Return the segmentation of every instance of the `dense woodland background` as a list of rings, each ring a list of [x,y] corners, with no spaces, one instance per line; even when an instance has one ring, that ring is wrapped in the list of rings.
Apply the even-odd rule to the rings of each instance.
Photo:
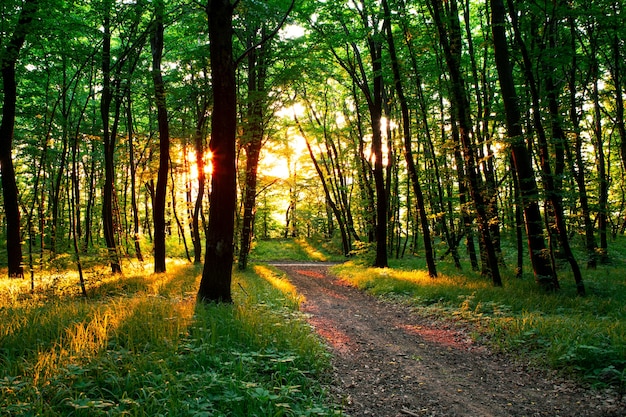
[[[550,291],[559,288],[557,263],[572,271],[580,294],[584,294],[583,272],[617,256],[610,243],[626,231],[626,133],[623,104],[625,39],[623,0],[588,0],[556,1],[392,0],[347,2],[278,0],[225,2],[87,0],[68,2],[53,0],[6,0],[0,6],[0,55],[3,109],[0,131],[0,161],[3,189],[0,232],[7,244],[0,249],[0,262],[11,276],[36,276],[37,271],[67,257],[80,268],[83,257],[110,265],[112,272],[121,272],[121,258],[155,256],[155,271],[165,271],[165,257],[180,256],[202,263],[210,213],[225,209],[235,219],[228,271],[234,259],[245,270],[252,240],[284,236],[320,236],[337,241],[345,255],[371,248],[373,266],[386,267],[389,257],[423,256],[430,275],[436,277],[439,260],[451,256],[458,268],[473,268],[501,286],[501,268],[534,275],[538,284]],[[230,154],[217,146],[224,119],[217,110],[230,86],[229,67],[236,96],[236,137]],[[234,204],[215,186],[225,160],[232,161]],[[213,16],[214,33],[223,33],[232,43],[209,36]],[[227,62],[225,76],[216,76],[217,63]],[[503,241],[517,243],[503,254]]]

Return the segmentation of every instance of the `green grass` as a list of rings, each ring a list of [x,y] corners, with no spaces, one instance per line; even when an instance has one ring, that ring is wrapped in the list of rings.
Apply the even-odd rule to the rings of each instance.
[[[253,247],[250,256],[251,260],[258,262],[280,261],[284,260],[297,261],[319,261],[323,262],[338,261],[344,261],[345,259],[341,252],[339,244],[337,242],[314,239],[299,238],[295,239],[275,239],[257,240],[253,242]]]
[[[91,271],[88,282],[90,297],[87,301],[77,296],[76,277],[71,274],[39,277],[36,293],[29,293],[26,280],[1,279],[0,314],[0,415],[23,416],[158,416],[316,416],[339,415],[338,408],[331,404],[323,386],[329,364],[329,354],[297,310],[297,296],[286,280],[274,271],[256,266],[252,272],[234,274],[234,305],[196,305],[195,296],[201,269],[182,262],[168,261],[168,273],[155,275],[141,268],[134,269],[125,264],[125,276],[110,276],[103,270]]]
[[[547,294],[540,290],[531,277],[520,279],[514,278],[513,273],[505,270],[503,288],[496,288],[487,280],[467,268],[462,272],[455,271],[450,264],[439,263],[439,278],[429,278],[422,260],[411,259],[391,262],[391,268],[384,269],[370,268],[354,261],[334,268],[336,273],[360,288],[379,296],[390,297],[413,306],[421,314],[455,319],[471,324],[477,336],[497,348],[523,356],[539,366],[548,366],[597,386],[611,385],[623,391],[626,387],[626,276],[623,265],[603,266],[594,271],[584,271],[588,296],[577,297],[573,279],[569,272],[560,271],[562,289],[556,293]]]

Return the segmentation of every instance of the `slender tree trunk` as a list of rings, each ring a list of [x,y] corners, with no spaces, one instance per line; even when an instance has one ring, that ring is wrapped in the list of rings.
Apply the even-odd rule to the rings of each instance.
[[[165,88],[162,76],[161,65],[163,50],[163,44],[164,28],[163,24],[164,12],[164,4],[162,0],[155,0],[155,18],[151,41],[152,63],[152,77],[154,85],[159,133],[159,165],[157,183],[153,205],[154,227],[154,273],[161,273],[166,271],[166,256],[165,239],[166,233],[165,210],[169,162],[169,127],[166,103]]]
[[[102,68],[103,78],[100,109],[103,127],[103,136],[105,175],[103,195],[103,204],[102,211],[104,235],[109,254],[109,260],[112,273],[121,273],[121,267],[118,254],[115,235],[114,210],[114,198],[115,188],[114,184],[115,176],[114,171],[115,135],[111,134],[109,117],[110,115],[110,109],[113,97],[111,85],[111,24],[110,19],[111,5],[110,0],[105,0],[105,4],[103,28]]]
[[[408,174],[410,178],[416,198],[419,216],[422,228],[426,260],[430,277],[436,277],[437,273],[427,215],[422,191],[413,157],[412,146],[412,140],[410,128],[411,120],[408,106],[401,81],[400,74],[400,69],[394,41],[390,19],[390,10],[387,0],[383,0],[383,5],[385,12],[385,22],[387,37],[391,58],[394,77],[394,84],[401,107],[405,154],[405,158],[407,165]]]
[[[128,136],[130,181],[131,205],[133,224],[133,237],[135,252],[135,254],[139,262],[143,262],[143,256],[140,243],[139,215],[137,202],[136,183],[137,165],[135,160],[134,141],[134,130],[132,114],[132,103],[129,88],[127,96],[127,114]]]
[[[234,247],[234,218],[236,207],[236,116],[237,112],[236,101],[235,67],[233,58],[232,45],[233,28],[232,23],[233,7],[229,0],[209,0],[206,10],[208,19],[210,46],[211,70],[213,85],[214,107],[212,117],[212,128],[210,146],[213,156],[213,169],[210,213],[206,241],[206,253],[204,267],[198,294],[199,301],[232,302],[231,287]]]
[[[323,172],[314,154],[307,136],[298,120],[294,114],[295,121],[300,131],[300,133],[305,140],[308,151],[322,185],[326,199],[326,203],[330,208],[336,219],[338,224],[341,236],[344,256],[349,256],[351,248],[348,231],[344,221],[344,218],[339,208],[333,199]],[[333,219],[329,218],[329,226]]]
[[[456,0],[451,1],[450,23],[452,27],[449,38],[441,16],[442,10],[442,0],[431,0],[432,10],[439,37],[451,79],[451,101],[453,109],[456,113],[459,127],[459,132],[464,155],[470,194],[474,203],[478,225],[481,236],[481,242],[485,250],[486,263],[487,269],[486,274],[490,276],[495,286],[502,286],[497,253],[491,236],[486,203],[482,193],[482,182],[478,169],[475,151],[471,136],[471,124],[465,86],[460,67],[461,43]]]
[[[92,241],[92,217],[95,195],[95,190],[96,162],[96,158],[92,156],[90,163],[89,171],[86,175],[86,177],[89,182],[87,186],[88,187],[84,217],[84,250],[86,251]],[[96,142],[92,140],[92,145],[90,151],[93,156],[95,153]]]
[[[257,191],[257,170],[264,132],[263,113],[267,94],[265,86],[266,72],[266,55],[270,46],[267,42],[256,49],[251,50],[247,55],[248,67],[248,83],[247,122],[244,128],[244,147],[246,154],[245,183],[243,201],[243,213],[238,264],[239,271],[247,269],[247,263],[252,241]],[[256,40],[252,35],[248,41],[247,47],[252,48]],[[265,27],[260,31],[265,36]]]
[[[373,172],[376,195],[376,255],[373,266],[385,269],[388,265],[387,240],[387,212],[388,208],[387,195],[387,191],[384,174],[384,165],[382,147],[382,137],[381,124],[383,101],[382,50],[382,45],[371,37],[368,40],[372,61],[373,83],[373,94],[368,101],[368,106],[370,114],[370,120],[372,128],[372,153],[374,160],[374,167]]]
[[[38,0],[26,0],[23,4],[17,24],[11,37],[0,55],[0,69],[2,74],[3,92],[2,122],[0,124],[0,169],[3,194],[4,208],[7,226],[6,231],[7,240],[8,272],[9,277],[23,277],[20,214],[19,208],[17,183],[11,154],[13,142],[17,99],[16,64],[19,53],[25,41],[26,36],[29,31],[29,27],[39,6]]]
[[[72,227],[72,231],[71,235],[75,258],[79,275],[79,283],[83,297],[88,297],[83,271],[83,268],[80,255],[79,242],[79,235],[77,226],[80,222],[80,201],[78,169],[78,164],[77,157],[79,145],[78,134],[78,127],[72,144],[71,154],[72,156],[71,185],[70,206],[70,216]]]
[[[598,35],[595,33],[591,33],[591,79],[592,87],[591,96],[593,104],[593,134],[598,180],[598,202],[597,225],[599,233],[600,244],[598,249],[600,261],[604,263],[608,262],[608,241],[607,237],[608,219],[608,201],[609,181],[607,173],[607,166],[605,153],[602,120],[602,111],[600,102],[599,83],[600,70],[597,56],[598,52],[597,39]]]
[[[172,186],[170,187],[171,201],[172,214],[176,222],[179,236],[179,242],[181,239],[185,250],[185,254],[188,261],[192,262],[187,243],[187,240],[183,223],[178,215],[176,200],[176,191],[174,174],[174,170],[169,170],[170,179]],[[171,159],[170,164],[171,166]]]
[[[207,116],[208,111],[206,101],[199,110],[194,137],[194,146],[196,157],[196,165],[198,174],[198,193],[194,205],[192,220],[192,231],[194,251],[194,263],[197,264],[201,263],[202,250],[200,238],[200,228],[199,221],[203,203],[205,188],[206,175],[205,175],[203,131]]]
[[[502,0],[491,0],[492,16],[492,29],[495,57],[501,91],[505,109],[507,129],[511,144],[512,156],[518,176],[519,185],[523,206],[530,258],[536,282],[547,290],[554,290],[558,288],[558,282],[546,252],[546,247],[543,235],[543,223],[538,203],[538,192],[533,167],[524,140],[521,123],[521,116],[509,56],[505,29],[505,8]]]

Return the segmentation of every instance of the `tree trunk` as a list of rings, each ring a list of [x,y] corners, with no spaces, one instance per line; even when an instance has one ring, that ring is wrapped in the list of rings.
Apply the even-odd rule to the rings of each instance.
[[[20,50],[25,42],[25,38],[29,31],[29,27],[39,6],[38,0],[26,0],[22,7],[17,24],[12,35],[0,56],[0,66],[3,83],[3,94],[2,121],[0,125],[0,170],[4,205],[7,227],[6,231],[7,239],[8,277],[23,277],[20,214],[18,196],[18,191],[12,157],[12,151],[17,99],[16,64]]]
[[[165,210],[169,162],[169,127],[166,103],[165,88],[162,76],[161,65],[163,50],[163,44],[164,28],[163,24],[164,12],[164,4],[162,0],[156,0],[155,5],[155,20],[153,24],[151,40],[152,64],[152,77],[154,85],[159,133],[159,165],[157,183],[153,205],[154,227],[154,273],[161,273],[166,271],[166,256],[165,239],[166,233]]]
[[[208,302],[232,302],[231,287],[233,258],[234,218],[236,207],[236,94],[235,71],[232,48],[232,38],[233,32],[232,21],[233,7],[229,0],[209,0],[206,10],[208,21],[210,43],[211,73],[213,84],[214,107],[212,117],[212,128],[210,146],[213,156],[213,166],[211,203],[206,241],[206,254],[203,272],[198,294],[198,300]]]
[[[270,44],[266,42],[258,48],[250,50],[247,57],[248,65],[248,85],[247,122],[244,128],[244,147],[246,154],[245,183],[243,201],[243,214],[239,253],[238,268],[244,271],[247,267],[247,263],[252,241],[257,191],[257,170],[264,132],[263,113],[267,95],[265,84],[267,70],[266,57]],[[252,48],[257,40],[252,35],[247,44],[247,48]],[[265,36],[265,27],[260,31]]]
[[[121,267],[118,254],[115,236],[114,209],[114,198],[115,188],[114,184],[115,176],[114,171],[115,135],[110,132],[110,125],[109,121],[110,109],[113,97],[111,85],[111,26],[110,17],[111,7],[110,0],[106,0],[105,4],[103,28],[102,67],[103,79],[100,109],[103,127],[103,136],[105,176],[103,194],[103,202],[102,211],[104,235],[109,254],[109,260],[112,273],[121,273]]]
[[[521,198],[522,198],[528,244],[530,257],[536,282],[547,290],[554,290],[558,288],[558,282],[546,252],[546,247],[543,235],[543,223],[538,203],[538,192],[533,167],[524,140],[521,123],[521,119],[512,71],[508,54],[508,48],[505,29],[505,8],[502,0],[491,0],[492,16],[492,29],[495,57],[502,97],[504,103],[508,135],[510,139],[512,155],[518,177]]]
[[[327,207],[329,206],[338,223],[342,241],[342,247],[344,256],[349,256],[351,248],[348,231],[341,211],[333,199],[323,172],[314,154],[307,136],[304,131],[296,116],[294,115],[296,125],[298,126],[300,133],[305,140],[308,151],[322,185],[325,194]],[[332,218],[329,218],[329,228],[332,221]]]
[[[385,22],[387,37],[391,58],[394,77],[394,84],[401,107],[405,154],[408,174],[415,193],[419,216],[422,228],[426,260],[430,277],[436,277],[437,273],[427,215],[422,191],[413,157],[412,146],[412,140],[410,128],[411,122],[408,106],[401,81],[399,64],[394,42],[390,18],[390,12],[387,0],[382,1],[385,12]]]
[[[491,236],[486,203],[482,194],[482,181],[478,170],[475,151],[471,136],[471,124],[465,86],[460,67],[461,43],[457,9],[455,0],[451,1],[452,8],[450,14],[451,33],[449,38],[441,16],[442,10],[442,0],[432,0],[432,12],[439,35],[440,43],[442,47],[450,76],[452,94],[451,95],[451,104],[456,116],[459,128],[459,133],[464,155],[470,194],[474,203],[482,244],[485,250],[486,268],[485,274],[490,276],[495,286],[502,286],[497,253]]]
[[[133,238],[136,258],[140,262],[144,261],[140,243],[139,215],[137,202],[136,183],[137,164],[135,160],[134,143],[134,131],[132,113],[132,104],[129,88],[127,96],[127,115],[129,159],[130,181],[131,207],[133,222]]]
[[[607,173],[607,166],[604,145],[603,131],[599,87],[600,65],[597,58],[598,51],[597,40],[598,35],[592,32],[591,36],[591,81],[592,87],[591,96],[593,104],[593,134],[598,180],[598,202],[597,225],[599,233],[599,258],[602,263],[608,262],[608,241],[607,237],[608,217],[608,201],[609,181]]]
[[[372,128],[372,153],[374,160],[374,167],[373,172],[376,195],[376,254],[373,267],[386,268],[388,265],[387,242],[387,192],[384,175],[384,168],[382,146],[382,137],[381,124],[383,100],[382,51],[382,45],[373,38],[375,37],[369,37],[368,41],[372,62],[373,84],[373,94],[368,101],[368,106],[370,114],[370,120]]]

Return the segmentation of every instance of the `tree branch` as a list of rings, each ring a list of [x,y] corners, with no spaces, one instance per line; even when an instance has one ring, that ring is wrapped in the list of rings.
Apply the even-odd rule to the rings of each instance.
[[[287,11],[283,17],[281,21],[274,29],[274,30],[260,40],[257,44],[253,45],[244,51],[235,61],[235,66],[238,66],[241,61],[253,50],[262,45],[274,37],[283,26],[295,5],[295,0],[292,0],[290,5]]]

